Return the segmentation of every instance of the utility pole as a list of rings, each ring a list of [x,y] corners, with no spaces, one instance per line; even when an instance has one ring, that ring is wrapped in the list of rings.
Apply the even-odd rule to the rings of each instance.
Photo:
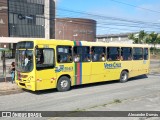
[[[5,55],[5,51],[2,51],[2,57],[3,69],[3,76],[6,83],[6,68]]]

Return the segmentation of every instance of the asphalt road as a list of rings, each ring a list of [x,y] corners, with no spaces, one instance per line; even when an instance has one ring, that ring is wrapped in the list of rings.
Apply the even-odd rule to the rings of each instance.
[[[73,87],[72,90],[65,92],[58,92],[55,90],[51,90],[43,91],[36,93],[28,91],[22,93],[2,96],[0,96],[0,111],[128,111],[142,111],[146,110],[151,111],[160,111],[160,74],[151,74],[153,75],[143,76],[137,77],[132,79],[125,83],[120,83],[116,81],[112,82],[107,82],[95,84],[87,85],[83,86]],[[66,119],[64,118],[42,118],[45,119]],[[153,120],[158,120],[157,118],[153,118]],[[152,119],[151,117],[150,119],[146,119],[148,120]],[[87,118],[82,118],[85,119],[89,119]],[[72,118],[68,118],[69,120]],[[137,117],[136,120],[138,119]]]
[[[151,60],[150,62],[150,66],[151,70],[153,68],[160,68],[160,60]]]

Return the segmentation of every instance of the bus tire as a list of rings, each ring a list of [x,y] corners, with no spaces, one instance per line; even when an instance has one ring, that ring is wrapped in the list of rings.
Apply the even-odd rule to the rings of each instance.
[[[128,72],[126,71],[122,71],[120,75],[120,82],[123,83],[128,81]]]
[[[60,77],[60,79],[58,81],[57,86],[57,90],[60,92],[68,91],[70,89],[71,85],[70,79],[68,78],[69,77],[64,76]]]

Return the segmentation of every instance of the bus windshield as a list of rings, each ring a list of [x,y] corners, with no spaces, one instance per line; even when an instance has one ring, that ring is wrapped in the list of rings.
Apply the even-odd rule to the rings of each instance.
[[[16,61],[16,70],[23,72],[31,72],[33,68],[33,50],[16,50],[15,63]]]

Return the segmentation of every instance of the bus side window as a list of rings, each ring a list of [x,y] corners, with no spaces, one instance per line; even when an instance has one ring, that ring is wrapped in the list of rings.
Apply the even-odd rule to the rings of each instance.
[[[144,60],[148,60],[148,48],[144,48],[143,52],[144,51],[143,53],[144,59]]]
[[[36,62],[39,64],[43,64],[44,60],[43,49],[38,49],[37,57],[36,61],[37,60]]]
[[[143,58],[143,49],[139,47],[135,47],[134,49],[133,47],[133,60],[142,60]]]
[[[90,47],[88,46],[75,46],[73,49],[74,62],[90,62]]]
[[[72,61],[72,47],[70,46],[57,46],[57,62],[60,63],[71,63]]]
[[[38,50],[43,52],[39,54],[42,55],[43,53],[43,60],[40,60],[40,57],[42,56],[36,55],[39,56],[35,59],[37,59],[36,68],[37,70],[44,69],[53,68],[55,64],[53,63],[55,63],[54,60],[54,49],[50,48],[41,48]]]
[[[106,61],[106,48],[104,47],[93,47],[91,48],[92,56],[92,61],[95,62],[102,62]]]
[[[122,58],[120,59],[124,61],[128,60],[132,60],[132,48],[130,47],[122,47],[121,50],[121,57],[122,55],[123,59]]]
[[[118,47],[107,47],[107,55],[108,61],[119,61],[121,57],[120,54],[120,48]]]

